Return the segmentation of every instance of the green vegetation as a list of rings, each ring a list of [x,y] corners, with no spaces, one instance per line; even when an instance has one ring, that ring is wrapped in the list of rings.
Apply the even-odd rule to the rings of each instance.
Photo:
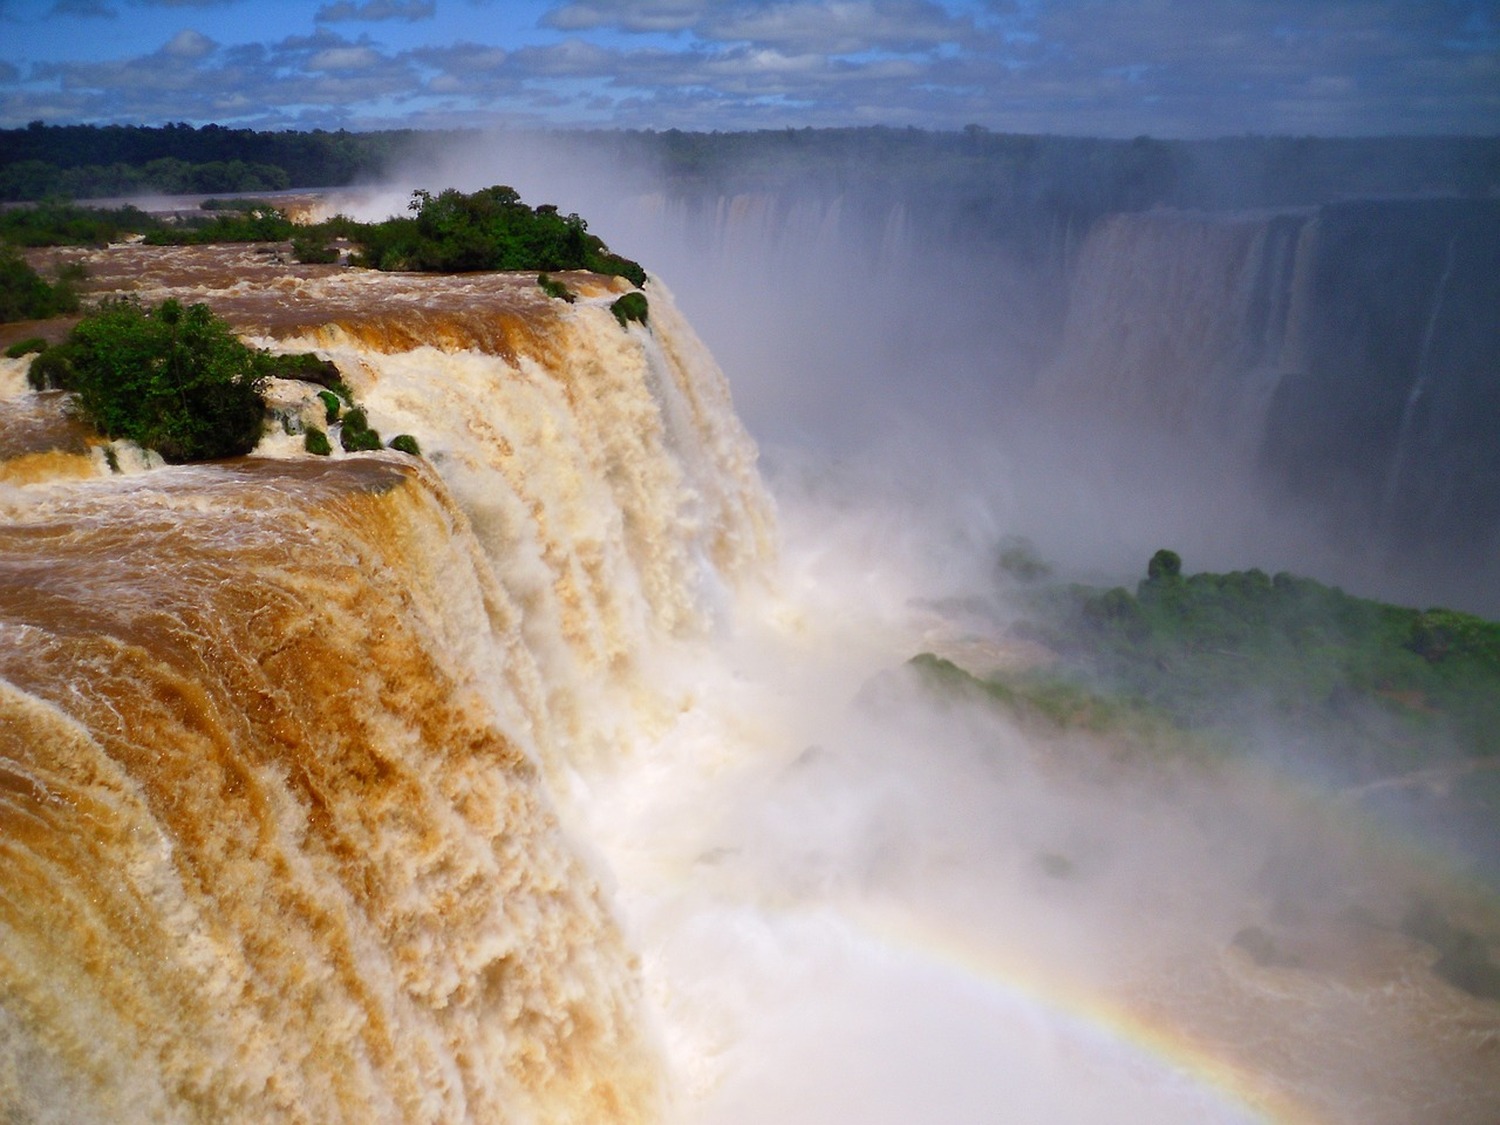
[[[0,199],[15,200],[50,197],[93,198],[151,192],[181,194],[278,191],[292,187],[341,185],[380,175],[396,156],[412,157],[441,138],[409,130],[366,133],[258,131],[209,125],[197,129],[181,122],[160,127],[124,126],[48,126],[38,120],[23,128],[0,131]]]
[[[576,302],[576,295],[563,283],[552,278],[545,272],[538,275],[537,283],[550,298],[562,300],[570,304]]]
[[[648,303],[644,293],[632,292],[622,296],[611,304],[610,309],[622,328],[626,327],[633,320],[646,326],[648,320]]]
[[[1177,752],[1216,755],[1226,750],[1221,739],[1211,733],[1186,731],[1164,710],[1138,698],[1097,690],[1076,676],[1041,670],[1001,678],[981,679],[948,660],[931,653],[921,653],[907,662],[931,690],[948,697],[978,700],[1001,707],[1022,720],[1053,731],[1078,730],[1110,735],[1123,748],[1142,755],[1160,755]]]
[[[53,200],[43,202],[31,207],[18,207],[0,211],[0,241],[28,247],[72,245],[81,246],[102,246],[131,234],[143,234],[163,226],[160,220],[132,206],[116,208],[87,208]]]
[[[73,376],[69,350],[64,346],[44,348],[31,363],[27,372],[28,384],[35,390],[64,389],[70,386]]]
[[[293,257],[297,262],[305,264],[333,264],[339,261],[339,252],[331,243],[325,233],[318,230],[293,235],[291,241]]]
[[[389,442],[389,447],[415,457],[421,457],[420,447],[416,438],[409,434],[399,434]]]
[[[1029,540],[1017,537],[1002,542],[997,564],[1000,570],[1014,580],[1027,583],[1036,582],[1052,575],[1052,567],[1043,560]]]
[[[332,361],[321,358],[314,353],[294,353],[280,354],[264,353],[261,359],[261,374],[271,377],[309,382],[325,387],[341,386],[341,374],[338,368]]]
[[[601,239],[587,233],[586,222],[575,214],[563,216],[550,204],[531,209],[510,187],[496,185],[467,195],[452,188],[435,195],[417,190],[409,205],[416,217],[390,219],[380,223],[356,225],[349,235],[361,246],[356,263],[383,270],[466,272],[489,270],[553,270],[584,269],[603,274],[624,276],[639,286],[645,282],[645,271],[636,263],[609,253]]]
[[[330,390],[318,391],[318,396],[325,406],[325,421],[330,425],[338,421],[343,404],[339,395]]]
[[[22,159],[0,168],[0,198],[8,200],[36,200],[54,197],[81,198],[119,197],[145,193],[184,194],[218,191],[277,191],[291,187],[288,174],[276,166],[237,159],[194,164],[167,156],[141,163],[86,164],[64,167],[44,160]]]
[[[1281,572],[1273,577],[1259,571],[1183,575],[1181,558],[1166,549],[1155,554],[1135,591],[1071,585],[1034,588],[1028,596],[1029,618],[1016,632],[1059,654],[1059,667],[1034,682],[1010,680],[984,688],[1001,701],[1045,712],[1049,693],[1082,693],[1079,701],[1061,704],[1070,725],[1115,725],[1123,715],[1153,714],[1181,729],[1238,739],[1271,734],[1285,747],[1316,746],[1350,776],[1372,776],[1440,761],[1500,754],[1500,624],[1441,608],[1418,611],[1351,596],[1336,588]]]
[[[8,358],[19,358],[29,354],[40,354],[47,349],[47,342],[41,337],[31,337],[16,342],[7,347],[4,354]]]
[[[199,303],[185,309],[174,299],[152,308],[131,300],[109,301],[77,324],[63,344],[49,349],[33,361],[29,376],[33,386],[59,388],[75,392],[80,411],[104,436],[129,439],[177,463],[245,454],[255,447],[261,435],[265,405],[260,392],[265,363],[263,355],[240,342],[226,324]]]
[[[221,213],[205,219],[193,219],[174,225],[162,224],[146,233],[144,240],[149,245],[188,245],[233,242],[273,242],[290,240],[299,229],[279,208],[258,204],[249,210]]]
[[[873,191],[921,205],[921,220],[938,229],[989,239],[1032,228],[1047,217],[1085,221],[1093,214],[1158,206],[1216,209],[1314,204],[1340,197],[1398,195],[1435,190],[1485,197],[1500,187],[1500,137],[1319,138],[1242,136],[1196,141],[1035,136],[972,128],[947,132],[879,127],[718,132],[580,130],[535,136],[581,169],[625,168],[621,191],[640,190],[660,175],[673,195],[746,191],[775,192],[791,186],[853,198]],[[96,198],[150,191],[169,193],[263,192],[285,188],[344,185],[378,176],[398,161],[414,167],[430,151],[478,142],[476,131],[264,132],[218,126],[48,126],[40,121],[0,133],[0,199]]]
[[[317,427],[309,427],[304,432],[304,448],[308,453],[319,456],[329,456],[333,450],[325,431]]]
[[[130,208],[96,210],[55,202],[0,212],[0,241],[29,246],[60,245],[103,245],[137,233],[150,245],[190,245],[231,242],[290,242],[293,258],[304,264],[335,264],[340,258],[333,240],[346,238],[358,247],[350,263],[385,270],[460,272],[499,270],[538,270],[538,282],[550,296],[571,302],[576,296],[546,270],[584,270],[626,278],[638,286],[645,285],[646,273],[640,264],[611,253],[578,214],[560,215],[556,206],[529,207],[510,187],[494,186],[468,195],[450,188],[435,196],[422,190],[414,193],[410,208],[416,215],[363,224],[340,214],[317,224],[295,224],[282,210],[258,200],[209,200],[220,208],[170,223]]]
[[[74,283],[78,275],[77,271],[68,271],[54,283],[47,283],[12,247],[0,245],[0,322],[46,318],[76,311],[79,303]]]
[[[371,451],[382,449],[382,443],[379,433],[369,427],[365,413],[361,408],[353,408],[344,413],[340,430],[340,444],[346,452]]]

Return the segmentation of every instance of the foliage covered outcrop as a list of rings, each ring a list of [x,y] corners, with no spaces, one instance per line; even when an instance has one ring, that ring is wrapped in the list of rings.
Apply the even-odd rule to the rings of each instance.
[[[372,224],[355,224],[348,235],[361,249],[355,264],[386,270],[465,272],[494,270],[541,271],[584,270],[626,278],[638,286],[645,284],[646,274],[639,264],[609,252],[602,240],[588,232],[586,221],[576,214],[562,215],[553,205],[527,206],[512,188],[498,184],[469,194],[450,188],[436,195],[420,190],[414,193],[408,208],[415,214]]]
[[[0,322],[46,318],[75,311],[80,303],[74,285],[76,278],[70,275],[61,276],[53,283],[46,282],[12,247],[0,245]]]
[[[170,462],[187,462],[241,455],[253,449],[261,437],[265,406],[261,391],[267,364],[264,354],[243,344],[204,304],[185,307],[173,299],[154,307],[131,300],[109,301],[78,323],[63,343],[46,351],[33,361],[28,378],[37,389],[58,388],[74,392],[80,413],[106,437],[127,439],[159,453]]]
[[[1024,632],[1063,656],[1064,663],[1107,690],[1146,702],[1194,728],[1295,730],[1340,753],[1350,766],[1383,769],[1417,763],[1434,743],[1471,756],[1500,753],[1500,624],[1447,609],[1416,610],[1353,596],[1335,587],[1285,573],[1270,576],[1259,570],[1185,575],[1175,552],[1159,551],[1135,590],[1056,585],[1032,596],[1033,615]]]

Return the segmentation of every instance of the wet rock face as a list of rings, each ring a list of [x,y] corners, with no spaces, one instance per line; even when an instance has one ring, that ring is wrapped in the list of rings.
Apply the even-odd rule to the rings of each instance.
[[[1298,296],[1299,365],[1280,380],[1268,411],[1261,457],[1263,468],[1289,496],[1326,507],[1350,533],[1371,534],[1391,552],[1481,554],[1500,526],[1500,334],[1495,311],[1500,308],[1500,203],[1489,201],[1427,200],[1347,203],[1324,207],[1318,216],[1308,275]]]
[[[1078,257],[1059,346],[1037,384],[1039,402],[1093,425],[1165,442],[1189,463],[1231,462],[1242,478],[1260,483],[1276,504],[1321,530],[1335,546],[1376,559],[1389,575],[1420,568],[1444,587],[1473,591],[1469,608],[1500,612],[1483,587],[1497,585],[1493,559],[1500,520],[1500,200],[1406,199],[1346,202],[1286,213],[1197,213],[1162,211],[1108,216],[1093,227]]]

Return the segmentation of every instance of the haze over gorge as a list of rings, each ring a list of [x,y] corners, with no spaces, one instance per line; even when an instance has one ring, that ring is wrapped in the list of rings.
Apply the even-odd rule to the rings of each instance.
[[[611,315],[629,280],[566,269],[551,296],[533,272],[422,274],[295,262],[288,243],[31,248],[38,269],[85,264],[84,296],[206,303],[252,346],[328,359],[376,431],[414,435],[422,451],[305,453],[305,432],[332,423],[316,383],[272,380],[265,435],[251,456],[182,466],[90,432],[59,393],[28,388],[29,354],[0,362],[0,1121],[798,1122],[1489,1123],[1500,1117],[1500,911],[1491,744],[1474,751],[1426,721],[1431,702],[1390,687],[1370,703],[1330,683],[1325,712],[1402,758],[1348,755],[1265,720],[1226,739],[1111,700],[1109,684],[1048,679],[1062,657],[1029,622],[1040,589],[1132,586],[1172,547],[1192,571],[1261,568],[1265,591],[1296,588],[1286,571],[1390,601],[1500,615],[1500,215],[1494,141],[1228,142],[1200,146],[847,129],[743,135],[471,134],[365,183],[282,198],[309,217],[395,215],[416,190],[512,184],[528,202],[552,202],[649,270],[644,318]],[[0,344],[67,334],[60,319],[0,326]],[[1244,682],[1223,709],[1255,714],[1261,685]]]

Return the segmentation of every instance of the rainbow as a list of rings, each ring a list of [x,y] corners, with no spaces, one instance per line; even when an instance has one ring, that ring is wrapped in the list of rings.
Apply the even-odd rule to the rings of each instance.
[[[897,909],[862,907],[846,915],[867,937],[892,954],[938,966],[1027,1009],[1034,1010],[1081,1039],[1099,1041],[1125,1051],[1158,1072],[1166,1071],[1187,1079],[1196,1090],[1223,1109],[1223,1120],[1297,1125],[1319,1125],[1323,1118],[1256,1074],[1218,1056],[1166,1024],[1147,1019],[1117,1003],[1097,995],[962,934],[936,926]]]

